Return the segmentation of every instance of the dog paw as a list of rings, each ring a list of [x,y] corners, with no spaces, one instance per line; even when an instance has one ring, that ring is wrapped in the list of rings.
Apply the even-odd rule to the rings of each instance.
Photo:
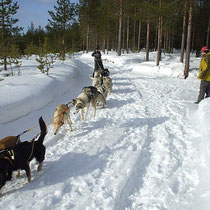
[[[28,177],[28,182],[31,182],[31,177],[32,176]]]
[[[43,162],[42,162],[38,165],[37,170],[37,171],[41,171],[43,164]]]
[[[20,177],[20,170],[18,170],[16,176],[16,178]]]

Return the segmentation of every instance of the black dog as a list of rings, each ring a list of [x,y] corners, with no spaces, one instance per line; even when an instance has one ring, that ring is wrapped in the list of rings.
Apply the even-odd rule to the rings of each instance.
[[[108,69],[104,69],[101,74],[102,77],[107,77],[111,74],[110,73]]]
[[[27,141],[17,144],[14,149],[10,150],[5,150],[2,155],[1,153],[0,166],[0,189],[5,185],[6,181],[11,180],[12,176],[12,172],[20,169],[25,170],[28,178],[28,182],[32,181],[31,180],[31,171],[30,166],[29,164],[32,159],[35,158],[39,164],[37,170],[40,171],[42,167],[43,162],[45,158],[45,153],[46,149],[44,145],[43,144],[44,139],[47,133],[47,128],[45,123],[41,116],[39,122],[41,132],[38,140],[37,141],[27,142]]]

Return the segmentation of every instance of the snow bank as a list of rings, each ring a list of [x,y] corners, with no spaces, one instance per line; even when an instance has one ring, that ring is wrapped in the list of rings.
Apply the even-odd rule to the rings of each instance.
[[[74,69],[76,68],[72,61],[68,65],[59,63],[55,64],[51,70],[50,68],[49,77],[45,74],[40,74],[38,69],[36,70],[36,66],[30,66],[38,74],[32,74],[26,70],[22,73],[25,75],[11,77],[4,79],[0,84],[0,93],[1,97],[0,110],[0,124],[6,123],[10,122],[39,109],[43,107],[51,102],[59,95],[63,94],[68,91],[72,79],[75,73]]]

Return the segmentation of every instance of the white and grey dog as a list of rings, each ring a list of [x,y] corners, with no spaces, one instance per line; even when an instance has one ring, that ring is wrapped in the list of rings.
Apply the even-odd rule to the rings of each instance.
[[[88,111],[90,106],[92,106],[94,109],[94,118],[96,115],[96,108],[98,103],[102,103],[104,108],[106,104],[106,100],[104,96],[98,91],[96,87],[90,86],[88,87],[84,87],[77,98],[72,101],[73,104],[75,108],[74,113],[75,114],[79,112],[80,110],[80,115],[82,120],[84,121],[86,120]],[[85,112],[85,117],[84,114],[84,110]]]
[[[72,124],[70,116],[70,107],[69,109],[68,105],[64,104],[60,104],[56,109],[54,114],[54,118],[53,125],[54,135],[56,135],[58,131],[61,127],[63,125],[67,122],[69,124],[70,130],[71,132],[72,130]]]
[[[112,80],[109,76],[105,76],[104,78],[103,76],[103,84],[106,88],[108,93],[107,92],[108,96],[112,91],[112,89],[113,85]]]
[[[95,72],[94,74],[94,78],[93,75],[90,74],[89,77],[92,81],[92,86],[96,87],[96,88],[100,86],[101,86],[101,80],[102,80],[101,76],[99,72]]]
[[[102,76],[96,72],[95,73],[94,77],[91,75],[89,75],[89,77],[92,81],[92,86],[96,87],[98,91],[102,93],[106,99],[108,95],[112,92],[112,88],[113,84],[112,83],[112,79],[108,76]]]

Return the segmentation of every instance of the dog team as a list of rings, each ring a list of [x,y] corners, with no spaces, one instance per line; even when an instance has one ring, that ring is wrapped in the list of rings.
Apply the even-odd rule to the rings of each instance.
[[[39,119],[40,133],[30,141],[20,142],[20,135],[16,136],[8,136],[0,140],[0,190],[5,185],[7,181],[11,180],[13,171],[25,170],[29,183],[31,180],[31,176],[30,161],[35,158],[38,164],[37,170],[40,171],[42,168],[43,162],[45,158],[46,148],[43,143],[44,139],[47,134],[47,126],[41,116]],[[56,109],[54,114],[53,125],[52,123],[54,135],[56,135],[61,127],[67,122],[72,132],[72,124],[70,114],[70,106],[67,105],[71,103],[74,107],[73,114],[80,113],[81,120],[86,121],[87,116],[90,105],[94,108],[94,118],[96,115],[96,110],[98,105],[101,104],[104,108],[106,105],[106,99],[108,95],[112,92],[112,79],[110,78],[108,69],[103,69],[105,70],[95,71],[94,75],[89,75],[89,77],[92,81],[92,86],[84,87],[80,93],[77,97],[67,104],[60,104]],[[34,141],[38,135],[39,136],[38,140]]]

